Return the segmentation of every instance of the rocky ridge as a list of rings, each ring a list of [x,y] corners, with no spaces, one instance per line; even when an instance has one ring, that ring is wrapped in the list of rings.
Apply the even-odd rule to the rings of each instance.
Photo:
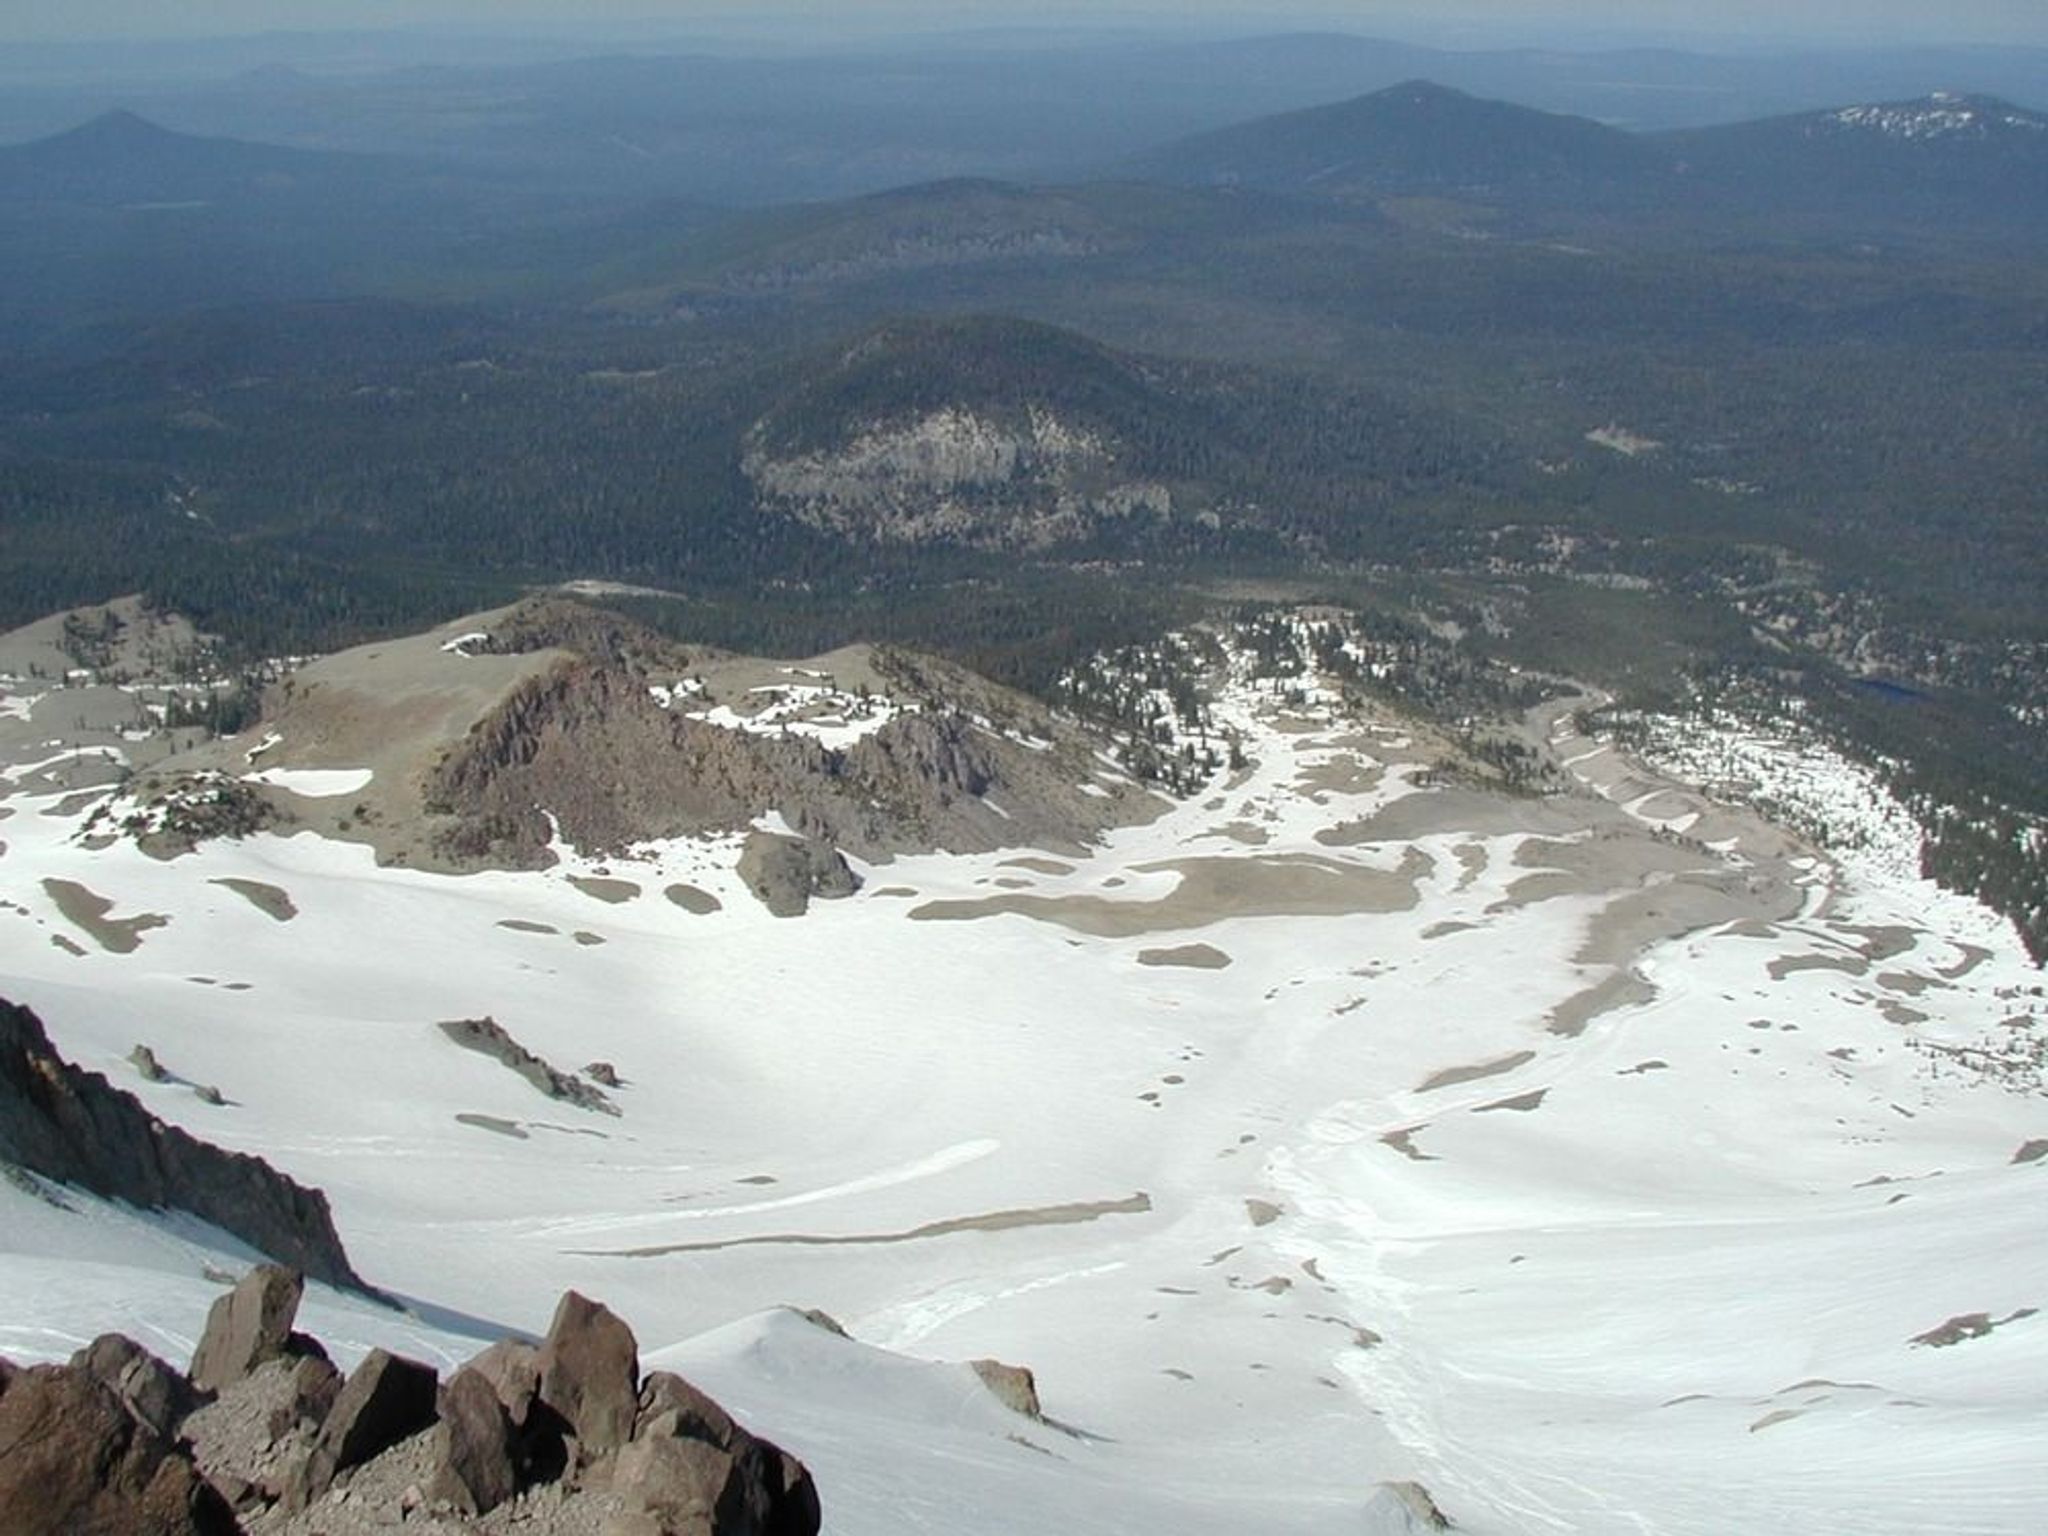
[[[148,1210],[185,1210],[331,1285],[368,1291],[348,1260],[323,1192],[302,1186],[255,1157],[224,1151],[157,1120],[131,1095],[61,1059],[33,1011],[0,999],[0,1164],[12,1164],[37,1176]]]
[[[188,1376],[119,1335],[104,1336],[63,1364],[21,1369],[0,1360],[0,1520],[10,1536],[233,1536],[342,1536],[397,1529],[454,1536],[511,1531],[544,1536],[814,1536],[821,1522],[818,1495],[802,1462],[749,1432],[680,1375],[639,1372],[637,1343],[625,1324],[601,1305],[568,1292],[539,1345],[509,1338],[489,1347],[442,1382],[432,1366],[374,1349],[345,1377],[315,1340],[291,1331],[304,1281],[293,1271],[262,1265],[214,1304]]]
[[[424,784],[425,808],[441,819],[437,845],[451,862],[533,867],[547,863],[556,835],[584,850],[614,851],[657,839],[746,831],[772,812],[828,866],[834,849],[870,860],[912,851],[975,852],[1010,845],[1075,846],[1110,827],[1154,815],[1160,804],[1120,775],[1104,775],[1092,741],[1033,701],[934,659],[860,646],[793,667],[671,645],[624,622],[551,601],[522,607],[488,633],[487,646],[544,647],[571,657],[524,684],[450,748]],[[853,889],[828,870],[816,895]]]
[[[95,836],[124,831],[170,857],[207,835],[287,827],[372,845],[383,862],[448,872],[551,867],[562,844],[605,858],[657,840],[767,833],[799,844],[801,870],[765,844],[778,906],[853,890],[840,854],[873,861],[908,852],[977,852],[1012,846],[1079,850],[1110,828],[1151,819],[1164,804],[1098,756],[1099,741],[1035,701],[938,659],[862,645],[792,664],[674,643],[623,617],[559,597],[539,597],[420,636],[365,646],[308,664],[265,692],[261,722],[243,735],[184,752],[137,779],[95,828]],[[358,771],[360,788],[322,794],[300,793],[295,775]],[[218,803],[229,792],[238,814],[226,820],[170,811]]]

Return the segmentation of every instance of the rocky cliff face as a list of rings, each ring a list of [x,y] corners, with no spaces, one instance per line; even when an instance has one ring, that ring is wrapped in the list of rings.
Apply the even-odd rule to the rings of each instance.
[[[981,851],[1012,845],[1070,847],[1157,812],[1159,802],[1128,782],[1103,774],[1091,740],[1032,701],[941,662],[863,648],[835,654],[831,670],[697,656],[691,677],[660,642],[608,629],[602,635],[574,634],[528,615],[485,643],[591,648],[521,686],[449,751],[427,779],[423,798],[446,862],[532,868],[549,862],[550,820],[579,849],[614,850],[647,840],[738,830],[775,811],[797,835],[870,859],[913,850]]]
[[[948,407],[903,420],[874,422],[833,447],[805,453],[773,454],[756,433],[742,466],[765,501],[812,526],[855,538],[887,543],[951,542],[989,547],[1041,548],[1086,538],[1103,522],[1138,515],[1164,518],[1173,512],[1168,488],[1120,470],[1115,446],[1100,434],[1071,425],[1043,407],[1002,415]]]
[[[330,1284],[367,1290],[347,1258],[323,1193],[296,1183],[257,1158],[221,1150],[153,1118],[135,1098],[60,1058],[34,1012],[0,999],[0,1160],[55,1181],[142,1208],[185,1210],[239,1237],[255,1248]]]

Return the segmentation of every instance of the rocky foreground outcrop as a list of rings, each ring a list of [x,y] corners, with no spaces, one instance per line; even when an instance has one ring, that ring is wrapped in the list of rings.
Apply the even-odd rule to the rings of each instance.
[[[344,1377],[317,1342],[292,1330],[303,1281],[295,1272],[264,1265],[215,1303],[188,1376],[121,1336],[105,1336],[63,1365],[22,1369],[0,1360],[0,1528],[9,1536],[354,1536],[354,1532],[523,1533],[527,1536],[815,1536],[821,1517],[816,1489],[801,1462],[738,1425],[717,1403],[671,1372],[640,1373],[633,1333],[607,1309],[573,1292],[564,1296],[542,1343],[497,1342],[443,1381],[432,1366],[375,1349]]]
[[[0,999],[0,1160],[51,1180],[147,1210],[182,1209],[235,1235],[261,1252],[332,1285],[361,1290],[369,1289],[350,1264],[323,1193],[299,1184],[256,1157],[224,1151],[157,1120],[131,1095],[61,1059],[33,1011]]]

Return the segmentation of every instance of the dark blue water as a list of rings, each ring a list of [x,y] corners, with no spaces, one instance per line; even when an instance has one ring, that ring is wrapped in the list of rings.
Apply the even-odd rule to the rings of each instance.
[[[1891,703],[1914,704],[1926,702],[1928,695],[1921,690],[1902,684],[1878,678],[1861,678],[1853,681],[1858,688],[1877,695]]]

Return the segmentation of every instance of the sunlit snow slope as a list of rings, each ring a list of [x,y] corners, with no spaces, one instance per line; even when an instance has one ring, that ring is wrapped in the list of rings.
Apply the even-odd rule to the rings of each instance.
[[[648,1344],[811,1463],[833,1533],[1325,1531],[1393,1521],[1378,1484],[1416,1477],[1473,1532],[2039,1532],[2048,1512],[2048,1131],[2041,978],[1997,924],[1884,867],[1842,868],[1758,820],[1651,777],[1575,731],[1562,705],[1536,718],[1579,788],[1537,801],[1433,784],[1423,730],[1344,708],[1331,690],[1255,678],[1242,657],[1215,704],[1252,766],[1090,853],[909,857],[866,869],[859,895],[773,919],[736,878],[737,837],[462,878],[378,868],[365,847],[267,833],[167,861],[78,837],[90,805],[25,786],[0,808],[0,991],[38,1010],[61,1048],[179,1125],[326,1189],[358,1269],[417,1307],[410,1318],[327,1295],[318,1333],[457,1358],[487,1326],[538,1328],[564,1286],[606,1298]],[[177,1353],[217,1288],[218,1243],[86,1205],[68,1215],[0,1186],[0,1352],[52,1358],[115,1326]],[[486,1016],[561,1072],[610,1063],[614,1115],[561,1102],[436,1026]],[[988,1354],[1034,1367],[1051,1425],[1010,1416],[952,1362]],[[823,1308],[853,1335],[844,1341],[773,1305]],[[146,1042],[173,1077],[144,1083],[125,1058]]]

